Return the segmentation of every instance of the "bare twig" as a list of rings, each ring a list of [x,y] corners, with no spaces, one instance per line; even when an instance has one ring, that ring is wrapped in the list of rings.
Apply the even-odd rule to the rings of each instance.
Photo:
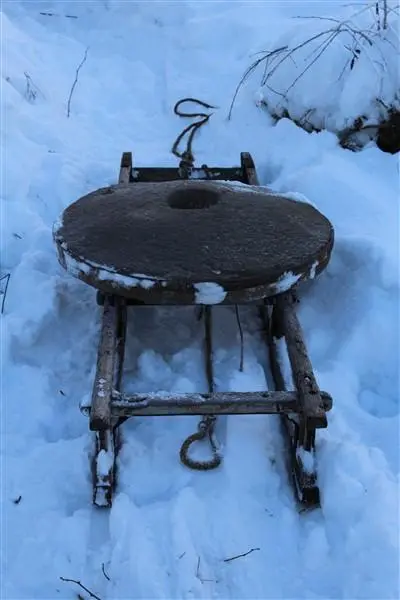
[[[282,98],[286,98],[286,96],[285,94],[278,91],[273,88],[268,84],[264,84],[269,90],[277,95],[281,96]]]
[[[313,65],[329,46],[332,43],[339,33],[338,31],[333,33],[325,43],[320,51],[317,55],[303,70],[294,80],[291,85],[287,88],[286,93],[291,90],[300,79]]]
[[[29,74],[30,73],[25,72],[24,73],[26,80],[26,91],[25,95],[26,99],[30,102],[34,102],[38,95],[38,91],[43,97],[43,94],[36,84],[33,81]]]
[[[298,44],[292,48],[285,46],[277,49],[271,52],[266,52],[249,66],[238,85],[233,99],[231,105],[228,118],[230,118],[233,106],[240,87],[251,73],[258,67],[261,62],[265,62],[263,75],[261,79],[261,85],[266,85],[267,82],[284,62],[289,59],[293,60],[293,55],[302,48],[319,39],[324,38],[321,43],[317,45],[306,59],[307,62],[313,55],[314,57],[294,80],[283,94],[273,89],[271,91],[285,98],[287,93],[303,76],[315,63],[334,40],[341,34],[346,33],[351,36],[357,45],[364,40],[371,48],[374,44],[371,37],[377,34],[370,30],[364,30],[357,28],[350,18],[344,21],[331,17],[314,17],[297,17],[295,18],[316,19],[332,22],[336,24],[336,26],[316,34]],[[367,49],[364,44],[364,51],[372,66],[376,71],[376,66],[374,61],[367,51]],[[382,51],[379,46],[376,47],[386,68],[389,68]],[[339,77],[341,78],[348,64],[347,62]],[[355,13],[355,16],[365,11],[365,7],[363,9]],[[354,67],[354,60],[350,66]],[[369,4],[366,8],[370,8]]]
[[[350,68],[352,69],[353,68],[352,65],[354,65],[353,61],[355,60],[354,57],[353,58],[349,58],[344,65],[344,66],[338,78],[338,82],[342,77],[343,75],[346,70],[346,69],[349,64],[349,63],[353,63],[352,64]]]
[[[103,562],[102,564],[102,571],[105,578],[109,581],[111,581],[110,577],[109,577],[105,571],[105,566]]]
[[[379,4],[378,0],[375,4],[375,12],[377,20],[377,29],[379,32],[381,28],[380,15],[380,11]]]
[[[199,555],[198,560],[196,574],[196,576],[199,580],[200,578],[199,574],[200,566],[200,557]]]
[[[388,14],[392,13],[392,12],[396,14],[397,15],[399,14],[400,8],[399,6],[395,7],[391,7],[387,9]]]
[[[57,16],[61,16],[55,13],[40,12],[39,14],[43,16],[49,16],[47,17]],[[63,16],[66,18],[70,18],[77,19],[78,17],[74,15],[60,15]]]
[[[224,562],[229,562],[235,560],[239,558],[244,557],[255,551],[259,551],[261,549],[259,548],[253,548],[251,549],[245,553],[241,554],[225,559],[224,558]]]
[[[387,29],[388,19],[388,5],[387,0],[383,0],[383,22],[382,26],[383,30],[385,30]]]
[[[60,577],[61,580],[65,582],[69,582],[74,583],[79,586],[90,595],[90,597],[96,600],[101,600],[101,598],[92,592],[79,581],[77,580]]]
[[[251,65],[246,70],[241,80],[236,88],[230,107],[228,115],[228,120],[230,120],[232,112],[233,106],[240,88],[245,81],[249,76],[257,67],[262,61],[274,54],[280,53],[288,48],[286,45],[273,51],[265,53],[262,57],[258,59]]]
[[[69,97],[68,101],[67,110],[67,118],[69,118],[70,114],[71,102],[73,93],[76,85],[78,81],[79,73],[79,72],[83,65],[86,61],[89,48],[86,48],[83,59],[79,65],[76,70],[75,79],[72,86]]]
[[[236,88],[230,107],[228,115],[228,120],[232,119],[231,118],[233,107],[238,93],[240,88],[245,81],[248,77],[257,67],[265,58],[266,57],[262,57],[262,58],[256,60],[245,72]]]
[[[295,52],[315,40],[321,37],[332,33],[338,29],[333,27],[333,29],[329,29],[325,31],[321,32],[302,42],[290,50],[275,66],[269,73],[265,80],[267,80],[272,76],[279,67],[284,62]]]
[[[240,338],[240,372],[243,372],[244,368],[244,337],[240,317],[238,304],[235,304],[235,310],[236,318],[238,326]]]
[[[3,296],[1,307],[1,314],[3,314],[4,310],[5,303],[8,286],[11,274],[9,273],[8,273],[0,278],[0,282],[4,280],[6,281],[5,285],[4,290],[0,290],[0,295],[4,295]]]
[[[21,495],[19,496],[15,499],[13,501],[14,504],[19,504],[22,499],[22,496]]]

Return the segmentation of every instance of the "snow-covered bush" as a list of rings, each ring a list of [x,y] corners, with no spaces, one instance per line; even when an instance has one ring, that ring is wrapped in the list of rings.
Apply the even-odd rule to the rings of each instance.
[[[272,48],[261,53],[245,73],[241,83],[254,71],[261,70],[261,86],[257,96],[258,105],[266,107],[270,114],[278,119],[286,116],[308,131],[318,131],[325,129],[337,133],[342,145],[362,144],[367,139],[376,138],[381,148],[393,152],[400,150],[399,24],[399,4],[385,0],[345,6],[339,17],[296,17],[294,26],[276,39]],[[364,139],[358,133],[363,132]]]

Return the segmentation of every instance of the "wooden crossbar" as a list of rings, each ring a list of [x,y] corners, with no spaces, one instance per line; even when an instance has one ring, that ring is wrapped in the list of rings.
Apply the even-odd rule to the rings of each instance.
[[[209,415],[246,414],[288,414],[298,412],[298,392],[275,391],[269,392],[217,392],[209,394],[179,393],[141,393],[127,394],[114,391],[111,406],[112,417],[147,416]],[[332,406],[332,398],[326,393],[322,392],[321,396],[326,411],[330,410]]]

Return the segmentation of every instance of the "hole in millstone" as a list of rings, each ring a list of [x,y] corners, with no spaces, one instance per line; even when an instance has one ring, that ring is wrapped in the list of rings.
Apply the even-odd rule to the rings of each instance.
[[[208,208],[218,203],[219,198],[219,194],[215,191],[202,188],[193,188],[189,189],[178,190],[170,194],[167,200],[168,204],[171,208],[182,209],[201,209]]]

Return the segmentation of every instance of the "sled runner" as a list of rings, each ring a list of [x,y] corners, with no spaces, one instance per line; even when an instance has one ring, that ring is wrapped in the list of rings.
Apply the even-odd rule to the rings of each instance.
[[[222,460],[214,438],[214,426],[217,415],[263,414],[280,415],[290,450],[289,467],[299,501],[310,507],[319,503],[319,492],[314,458],[316,429],[328,426],[326,414],[332,407],[332,397],[319,390],[307,352],[296,310],[295,290],[302,282],[313,279],[327,266],[333,246],[334,233],[330,222],[312,205],[260,188],[252,156],[242,152],[240,166],[233,168],[195,168],[182,160],[179,168],[133,167],[131,153],[123,153],[118,184],[92,192],[67,207],[53,231],[60,263],[69,273],[95,288],[103,313],[96,372],[90,405],[81,405],[95,437],[93,464],[93,503],[98,506],[111,506],[115,475],[119,425],[127,418],[136,416],[201,415],[199,429],[183,443],[179,457],[186,466],[204,470],[218,467]],[[192,305],[200,311],[205,330],[205,366],[209,388],[208,393],[168,393],[151,390],[130,394],[124,392],[122,382],[127,316],[131,310],[140,311],[140,305],[167,305]],[[213,379],[212,324],[213,305],[252,305],[263,326],[270,362],[270,390],[263,392],[215,392]],[[205,439],[210,442],[212,453],[211,461],[199,462],[188,456],[191,443]],[[284,362],[290,364],[292,377],[288,379],[283,368]]]

